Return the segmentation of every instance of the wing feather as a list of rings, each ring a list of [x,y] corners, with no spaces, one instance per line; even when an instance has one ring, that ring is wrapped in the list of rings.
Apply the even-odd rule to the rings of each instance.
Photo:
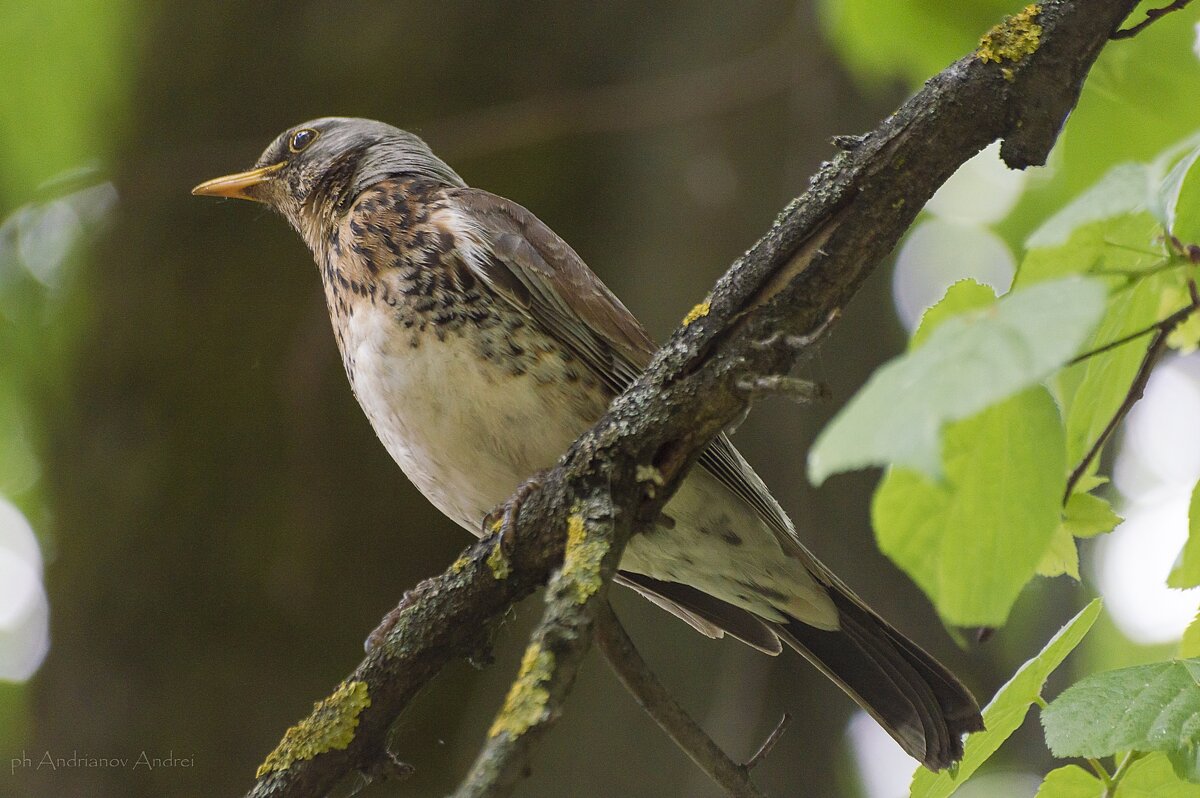
[[[475,263],[468,264],[489,287],[525,312],[559,340],[564,341],[615,396],[624,390],[648,365],[657,347],[636,318],[584,263],[577,253],[546,225],[521,205],[483,190],[466,188],[453,190],[457,206],[469,215],[466,221],[488,246],[480,248]],[[726,436],[721,433],[702,454],[698,463],[750,506],[767,522],[785,546],[799,544],[792,524],[762,482]]]

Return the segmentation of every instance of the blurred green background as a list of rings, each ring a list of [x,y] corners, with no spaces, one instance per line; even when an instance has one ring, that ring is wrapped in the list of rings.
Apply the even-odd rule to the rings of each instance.
[[[562,235],[661,340],[832,152],[831,136],[868,131],[926,76],[965,52],[1014,3],[864,0],[634,3],[184,2],[0,0],[0,492],[28,517],[43,551],[52,643],[41,669],[26,683],[0,683],[0,795],[61,796],[239,795],[283,731],[357,664],[365,636],[413,583],[444,568],[469,540],[411,487],[375,438],[348,389],[308,251],[285,224],[254,205],[190,198],[196,182],[248,166],[278,131],[313,116],[373,116],[419,133],[471,183],[522,202]],[[954,668],[983,701],[1092,593],[1063,578],[1027,589],[1011,623],[986,646],[957,650],[918,591],[875,550],[867,518],[874,473],[840,478],[816,492],[803,479],[803,452],[824,421],[906,337],[892,307],[889,269],[879,268],[804,374],[831,386],[836,402],[808,409],[768,401],[753,412],[736,439],[820,556],[876,607]],[[852,702],[793,654],[768,659],[732,641],[711,642],[631,595],[617,596],[618,608],[651,664],[734,758],[748,757],[785,711],[797,719],[757,776],[771,795],[860,795],[868,780],[846,741]],[[1054,174],[1035,179],[996,231],[1015,248],[1037,221],[1120,159],[1150,156],[1200,125],[1191,11],[1107,52],[1061,145]],[[717,796],[592,656],[556,730],[538,752],[524,795]],[[511,676],[538,603],[531,599],[513,613],[499,636],[496,665],[482,672],[453,664],[396,726],[393,749],[417,770],[409,782],[375,788],[371,795],[430,796],[447,793],[471,761]],[[1031,722],[991,770],[1042,773],[1051,763]],[[182,756],[188,767],[35,767],[44,755],[136,758]],[[1090,661],[1120,664],[1153,655],[1108,632],[1088,642]],[[1033,794],[1019,774],[983,795]]]

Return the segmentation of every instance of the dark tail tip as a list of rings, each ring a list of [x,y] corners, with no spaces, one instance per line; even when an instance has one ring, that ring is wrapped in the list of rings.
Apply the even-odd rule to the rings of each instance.
[[[979,707],[973,696],[947,668],[851,597],[831,590],[842,628],[832,631],[820,630],[793,619],[778,629],[782,638],[834,681],[869,714],[913,757],[933,771],[948,767],[963,757],[963,735],[984,729]]]

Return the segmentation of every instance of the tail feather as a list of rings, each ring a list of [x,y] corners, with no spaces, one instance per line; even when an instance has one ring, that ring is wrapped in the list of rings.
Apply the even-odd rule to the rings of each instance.
[[[632,588],[655,604],[680,618],[706,636],[719,639],[725,633],[762,652],[773,656],[781,653],[782,648],[777,634],[771,625],[751,613],[685,584],[658,580],[641,574],[623,571],[617,574],[615,581]]]
[[[943,666],[851,596],[836,589],[830,591],[839,613],[840,629],[832,631],[821,630],[793,619],[776,627],[782,639],[809,660],[839,686],[867,712],[911,755],[933,770],[944,769],[962,757],[962,735],[984,728],[978,706],[970,692]]]
[[[962,735],[984,728],[976,700],[949,670],[865,606],[850,590],[834,578],[826,585],[838,614],[839,629],[823,630],[794,619],[776,624],[687,585],[657,580],[638,574],[623,572],[616,578],[711,637],[726,633],[768,654],[779,654],[781,640],[804,656],[871,715],[910,754],[932,770],[944,769],[962,757]]]

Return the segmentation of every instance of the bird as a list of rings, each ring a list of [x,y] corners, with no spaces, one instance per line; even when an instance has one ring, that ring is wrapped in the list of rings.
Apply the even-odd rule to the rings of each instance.
[[[569,245],[524,206],[468,184],[417,135],[375,120],[327,116],[289,128],[275,138],[251,169],[202,182],[192,194],[260,202],[282,215],[308,246],[318,267],[333,331],[353,393],[385,448],[420,492],[451,520],[479,537],[496,509],[521,486],[552,465],[649,363],[657,347],[640,323]],[[711,638],[729,635],[771,656],[788,646],[811,662],[878,722],[908,754],[935,771],[961,760],[964,735],[984,728],[977,701],[952,672],[877,614],[803,545],[792,522],[727,436],[722,433],[707,447],[651,529],[630,539],[614,578]]]

